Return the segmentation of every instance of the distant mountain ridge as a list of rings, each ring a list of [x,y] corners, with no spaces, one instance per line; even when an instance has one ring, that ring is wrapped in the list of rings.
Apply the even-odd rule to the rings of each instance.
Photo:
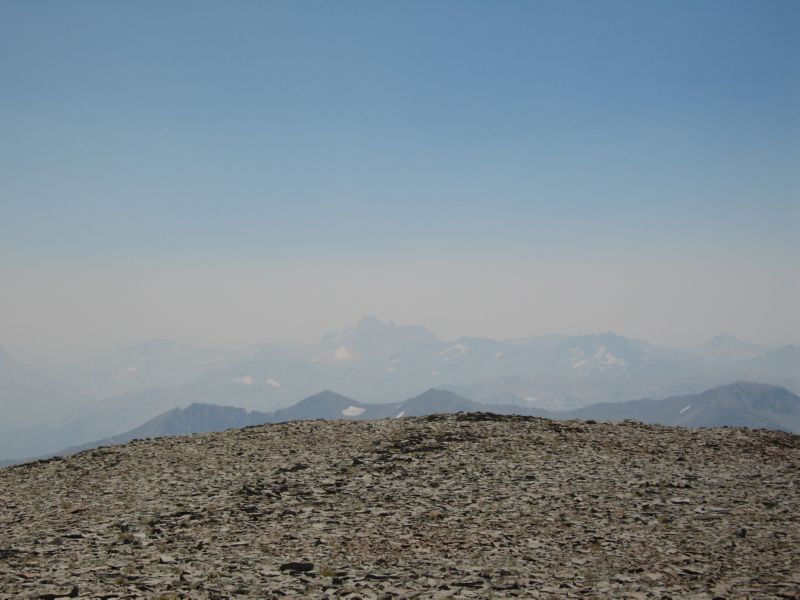
[[[559,414],[595,403],[690,395],[737,380],[758,381],[800,392],[800,346],[762,347],[722,333],[697,349],[670,350],[609,332],[574,336],[555,334],[507,341],[468,336],[445,342],[423,327],[366,317],[355,325],[311,343],[263,344],[231,352],[195,348],[166,340],[150,340],[50,372],[16,368],[12,357],[0,356],[0,459],[44,454],[91,440],[114,437],[175,407],[184,408],[193,403],[230,406],[267,413],[285,409],[325,388],[370,405],[400,403],[427,388],[445,390],[487,405],[511,405]]]
[[[671,397],[659,400],[644,399],[618,403],[600,403],[572,411],[556,412],[512,405],[487,405],[444,390],[432,389],[400,403],[380,404],[366,404],[330,391],[324,391],[304,399],[290,407],[272,412],[249,411],[234,407],[194,403],[185,408],[172,409],[123,434],[65,449],[57,454],[69,454],[99,446],[122,444],[134,439],[193,434],[271,423],[318,419],[329,420],[340,419],[361,420],[423,416],[440,413],[481,412],[535,416],[566,420],[620,421],[630,419],[646,423],[688,427],[713,427],[728,426],[784,430],[800,433],[800,397],[781,387],[749,382],[737,382],[707,390],[701,394]]]
[[[769,348],[743,341],[728,333],[722,333],[714,337],[699,348],[695,349],[693,352],[699,356],[712,360],[719,361],[732,361],[749,359],[764,353]]]
[[[691,427],[707,427],[730,426],[786,430],[800,433],[800,397],[782,387],[742,381],[714,388],[699,394],[670,397],[658,400],[645,399],[619,403],[600,403],[558,415],[568,415],[573,418],[612,421],[631,419],[647,423]]]
[[[69,454],[100,446],[125,444],[135,439],[167,437],[233,429],[270,422],[270,414],[233,407],[194,403],[185,408],[175,408],[151,419],[130,431],[107,438],[78,445],[63,450],[56,454]]]
[[[374,361],[386,360],[402,348],[411,345],[437,344],[442,342],[435,335],[420,325],[397,325],[392,321],[384,322],[373,316],[368,316],[363,319],[354,327],[348,329],[341,333],[334,333],[324,336],[320,344],[326,352],[323,356],[337,361],[364,360]]]
[[[778,371],[785,376],[797,375],[800,364],[800,345],[787,345],[765,351],[764,353],[749,359],[744,363],[748,367],[756,369],[762,369],[766,371]]]
[[[56,387],[51,378],[44,374],[18,364],[7,350],[0,346],[0,439],[7,435],[6,431],[16,427],[28,427],[53,413],[52,404],[57,395]]]
[[[195,403],[183,408],[176,408],[161,414],[131,430],[111,437],[67,448],[56,454],[69,454],[103,445],[114,445],[126,443],[134,439],[202,433],[262,424],[304,420],[365,419],[399,418],[406,416],[422,416],[439,413],[472,412],[483,411],[514,415],[519,407],[511,406],[489,406],[459,396],[449,391],[432,389],[401,403],[381,404],[366,404],[330,391],[324,391],[304,399],[289,407],[271,412],[250,411],[235,407]],[[529,410],[524,414],[533,414]]]

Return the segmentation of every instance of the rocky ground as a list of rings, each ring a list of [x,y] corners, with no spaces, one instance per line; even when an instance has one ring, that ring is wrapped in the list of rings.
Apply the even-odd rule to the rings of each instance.
[[[479,414],[360,422],[298,422],[178,438],[148,440],[0,470],[0,598],[238,598],[242,597],[379,598],[605,597],[622,598],[800,598],[800,437],[787,433],[730,429],[692,430],[631,424],[598,424]]]

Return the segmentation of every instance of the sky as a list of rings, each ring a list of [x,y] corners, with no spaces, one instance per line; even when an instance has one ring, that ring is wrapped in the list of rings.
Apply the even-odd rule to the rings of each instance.
[[[445,339],[466,335],[501,337],[611,331],[667,345],[695,344],[724,330],[760,343],[799,343],[800,335],[800,3],[793,1],[610,1],[261,2],[138,2],[6,0],[0,4],[0,344],[103,345],[163,337],[204,346],[242,346],[262,341],[312,341],[368,315],[424,325]]]

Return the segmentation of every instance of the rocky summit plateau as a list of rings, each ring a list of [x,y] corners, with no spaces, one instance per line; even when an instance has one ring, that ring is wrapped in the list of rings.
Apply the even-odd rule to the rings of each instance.
[[[299,421],[181,437],[143,440],[0,470],[0,598],[365,598],[547,598],[570,597],[651,598],[800,598],[800,437],[787,432],[727,428],[693,430],[628,422],[609,424],[473,413],[367,421]]]

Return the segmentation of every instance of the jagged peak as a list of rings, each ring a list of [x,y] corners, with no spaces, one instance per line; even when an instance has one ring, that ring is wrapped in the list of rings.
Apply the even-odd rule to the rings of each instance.
[[[303,399],[297,404],[304,403],[308,404],[311,403],[324,403],[335,402],[339,403],[343,402],[352,403],[356,402],[355,400],[330,390],[324,390]]]

